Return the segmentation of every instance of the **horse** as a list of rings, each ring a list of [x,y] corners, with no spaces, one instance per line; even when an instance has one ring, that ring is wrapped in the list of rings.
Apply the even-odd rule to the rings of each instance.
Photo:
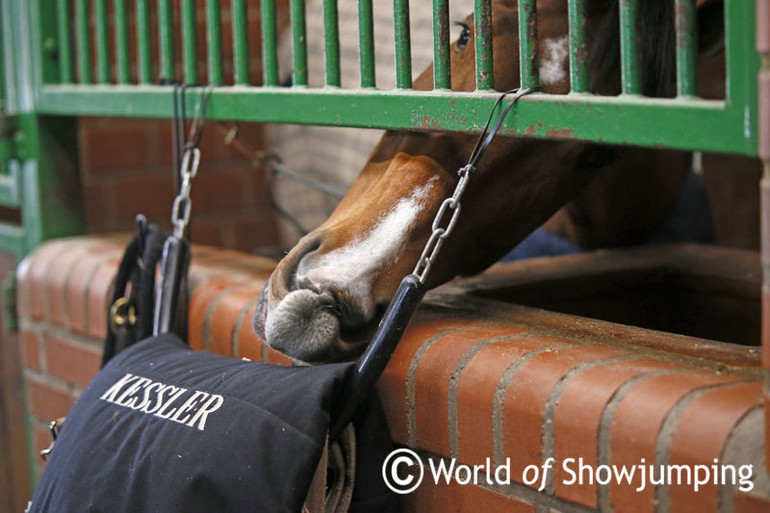
[[[261,294],[252,324],[258,336],[270,346],[300,361],[316,363],[350,359],[361,352],[402,278],[412,271],[431,232],[431,223],[443,200],[455,190],[458,169],[466,163],[477,138],[460,133],[387,131],[344,198],[323,224],[302,239],[278,264]],[[584,249],[633,245],[645,241],[666,221],[690,172],[690,154],[680,151],[614,146],[570,140],[499,137],[492,141],[463,198],[462,213],[451,237],[447,239],[426,283],[430,289],[459,276],[482,272],[544,223],[548,230]],[[655,97],[675,96],[675,38],[673,0],[658,0],[641,4],[639,24],[643,95]],[[590,90],[593,94],[612,96],[621,93],[617,0],[588,0],[585,9]],[[569,94],[568,15],[564,0],[545,0],[537,3],[541,91],[548,94]],[[517,0],[499,0],[492,5],[495,90],[504,91],[519,86]],[[475,90],[475,58],[472,17],[464,21],[462,34],[451,46],[452,90],[467,91]],[[699,4],[699,26],[707,13],[722,13],[720,3],[708,0]],[[432,65],[414,81],[414,89],[432,90]]]

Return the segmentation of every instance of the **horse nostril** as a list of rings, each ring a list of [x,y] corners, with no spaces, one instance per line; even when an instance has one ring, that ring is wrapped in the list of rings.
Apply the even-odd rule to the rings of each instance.
[[[311,233],[300,241],[284,258],[278,265],[274,274],[281,276],[275,286],[281,288],[286,292],[303,288],[312,290],[314,289],[302,280],[303,270],[307,266],[307,261],[321,246],[323,237],[319,234],[315,235]]]

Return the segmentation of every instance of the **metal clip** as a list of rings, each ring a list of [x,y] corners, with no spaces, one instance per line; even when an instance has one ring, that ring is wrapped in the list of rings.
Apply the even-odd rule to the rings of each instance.
[[[115,335],[117,335],[119,330],[127,326],[133,326],[136,322],[136,313],[135,306],[129,303],[128,297],[121,297],[114,302],[110,309],[110,313],[109,317],[110,323],[110,331]]]
[[[67,417],[61,417],[58,419],[54,420],[49,423],[48,428],[50,432],[52,437],[52,441],[46,449],[40,451],[40,456],[45,462],[51,453],[54,447],[56,441],[60,432],[61,428],[65,421]]]

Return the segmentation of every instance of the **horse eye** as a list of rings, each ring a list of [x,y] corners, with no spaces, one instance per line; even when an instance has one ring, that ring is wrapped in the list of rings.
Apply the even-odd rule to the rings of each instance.
[[[467,24],[460,22],[455,23],[463,28],[456,44],[457,49],[462,51],[466,49],[467,46],[470,39],[470,28]]]

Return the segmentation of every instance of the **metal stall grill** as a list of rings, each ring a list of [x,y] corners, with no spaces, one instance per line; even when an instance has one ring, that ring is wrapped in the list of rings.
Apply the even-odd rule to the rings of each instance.
[[[49,116],[126,116],[148,118],[171,118],[170,88],[160,84],[163,79],[214,85],[208,116],[213,119],[397,129],[435,129],[477,133],[494,101],[490,0],[475,0],[476,92],[451,92],[449,23],[466,13],[449,13],[448,0],[433,0],[434,90],[413,91],[408,0],[394,0],[396,72],[395,89],[377,89],[371,0],[358,0],[360,83],[356,89],[341,88],[337,0],[324,0],[325,86],[308,87],[308,56],[305,33],[305,6],[303,0],[288,0],[293,49],[292,86],[279,84],[277,11],[276,1],[209,0],[2,0],[3,38],[5,68],[4,101],[6,117],[18,127],[24,143],[5,138],[0,147],[5,172],[0,181],[0,205],[22,207],[25,228],[31,218],[39,226],[33,230],[8,228],[0,233],[0,244],[22,254],[42,238],[79,230],[77,218],[64,212],[44,213],[45,195],[21,198],[18,174],[30,164],[38,182],[55,180],[55,170],[45,165],[47,151],[41,138],[49,131]],[[635,20],[641,0],[619,0],[622,50],[622,94],[613,98],[587,94],[588,72],[582,49],[585,43],[584,0],[569,0],[570,93],[566,95],[536,94],[523,99],[515,117],[503,126],[503,134],[547,138],[562,138],[751,155],[757,155],[757,78],[760,62],[754,47],[755,2],[734,0],[725,1],[727,96],[722,100],[704,100],[696,97],[696,0],[675,0],[677,96],[668,100],[641,97],[640,61]],[[520,60],[522,85],[538,84],[533,28],[537,13],[535,0],[519,0]],[[231,34],[233,59],[222,59],[224,32]],[[262,45],[250,45],[250,29],[259,26]],[[205,66],[199,59],[205,53]]]

